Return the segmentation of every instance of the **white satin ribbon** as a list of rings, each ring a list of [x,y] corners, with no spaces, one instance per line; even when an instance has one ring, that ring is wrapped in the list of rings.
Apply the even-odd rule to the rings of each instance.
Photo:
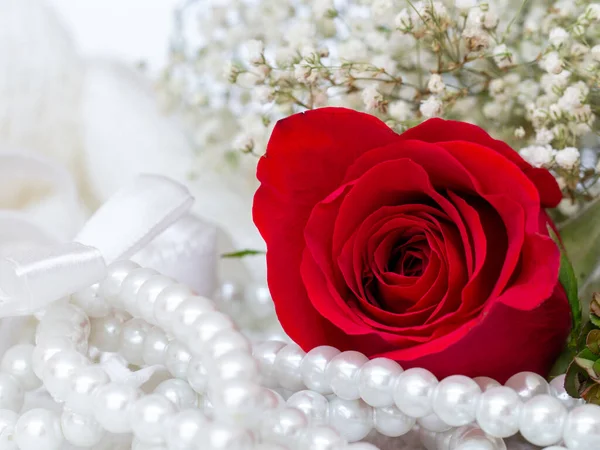
[[[193,199],[186,187],[164,177],[155,175],[141,175],[111,198],[88,220],[73,242],[19,252],[0,259],[0,317],[27,315],[46,307],[52,302],[102,280],[106,273],[106,265],[120,259],[129,258],[186,213],[193,203]]]

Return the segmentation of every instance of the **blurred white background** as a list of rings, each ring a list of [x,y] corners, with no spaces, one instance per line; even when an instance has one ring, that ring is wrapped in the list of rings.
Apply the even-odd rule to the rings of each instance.
[[[54,5],[64,23],[68,28],[78,49],[84,57],[107,57],[119,59],[128,63],[136,63],[142,60],[146,61],[151,69],[154,70],[163,66],[166,59],[168,40],[173,21],[173,12],[176,5],[181,3],[181,0],[47,0],[50,4]]]

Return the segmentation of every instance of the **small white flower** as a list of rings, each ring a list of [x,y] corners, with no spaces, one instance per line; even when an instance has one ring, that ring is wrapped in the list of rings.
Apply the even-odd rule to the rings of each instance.
[[[407,8],[403,8],[396,16],[395,19],[395,23],[396,27],[402,31],[407,31],[411,29],[413,25],[410,13]]]
[[[430,118],[438,116],[442,113],[443,108],[443,104],[436,96],[431,96],[424,100],[421,104],[419,109],[422,115],[427,118]]]
[[[432,74],[428,82],[427,86],[430,92],[434,94],[438,94],[443,92],[445,88],[445,84],[442,78],[439,74]]]
[[[559,47],[566,43],[569,39],[569,34],[564,28],[560,27],[555,27],[550,31],[549,36],[549,43],[555,47]]]
[[[254,150],[255,144],[254,140],[251,135],[245,134],[240,134],[234,141],[234,149],[239,151],[246,152],[250,152]]]
[[[593,47],[592,47],[590,52],[592,57],[596,62],[600,62],[600,44]]]
[[[553,51],[546,54],[539,63],[540,67],[547,72],[553,74],[559,74],[563,69],[563,63],[557,51]]]
[[[520,153],[523,158],[528,162],[535,167],[547,167],[551,165],[553,159],[553,155],[554,151],[550,146],[543,146],[533,145],[521,149]]]
[[[398,100],[393,102],[389,104],[388,109],[388,114],[394,119],[400,122],[404,122],[412,117],[412,108],[409,103],[402,100]]]
[[[477,6],[477,4],[478,0],[455,0],[455,5],[458,9],[463,11],[468,10]]]
[[[486,32],[477,26],[469,26],[464,29],[462,33],[462,37],[468,42],[469,48],[477,51],[485,49],[489,47],[490,43],[490,38],[487,32]]]
[[[257,86],[252,92],[254,97],[258,103],[262,104],[266,104],[272,102],[274,98],[275,93],[272,87],[262,85],[264,86]]]
[[[483,16],[482,19],[482,23],[483,27],[489,30],[493,30],[498,25],[499,19],[499,18],[496,12],[492,10],[488,10]]]
[[[495,47],[493,51],[493,57],[496,64],[499,68],[504,68],[512,66],[515,62],[515,58],[512,51],[508,49],[508,48],[504,43]]]
[[[392,0],[373,0],[371,6],[371,10],[374,16],[378,18],[386,17],[393,13],[393,8],[394,6]]]
[[[383,101],[383,97],[381,93],[377,89],[376,84],[369,84],[362,92],[362,99],[364,104],[367,111],[373,111],[378,109],[381,105]]]
[[[334,5],[333,0],[312,0],[312,9],[314,14],[316,18],[321,18],[326,16],[332,13],[335,9]]]
[[[304,64],[296,64],[294,67],[294,75],[297,81],[308,84],[312,84],[317,80],[318,76],[318,72],[310,67]]]
[[[580,204],[576,202],[569,198],[563,198],[560,202],[556,208],[564,215],[568,217],[572,216],[577,213],[580,209]]]
[[[514,132],[514,136],[519,139],[521,139],[526,136],[525,135],[526,133],[523,127],[521,127],[523,126],[516,128]]]
[[[559,107],[564,111],[568,113],[572,113],[575,109],[581,106],[583,101],[589,93],[589,88],[582,82],[578,82],[566,88],[562,96],[558,102]]]
[[[580,158],[580,153],[578,149],[574,147],[567,147],[556,152],[555,159],[556,163],[562,168],[568,170],[573,169],[576,165]]]
[[[547,145],[551,143],[554,138],[554,133],[550,130],[546,128],[542,128],[538,130],[537,129],[535,141],[537,145]]]
[[[250,40],[245,43],[245,47],[248,60],[251,64],[257,64],[261,63],[263,59],[264,45],[261,40]]]
[[[596,21],[600,21],[600,3],[595,3],[588,5],[588,6],[585,11],[584,16],[590,20]]]

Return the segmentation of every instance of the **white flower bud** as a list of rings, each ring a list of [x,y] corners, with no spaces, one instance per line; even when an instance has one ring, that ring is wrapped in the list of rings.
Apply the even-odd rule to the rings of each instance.
[[[388,107],[388,112],[389,116],[399,122],[403,122],[411,118],[412,114],[412,108],[409,103],[402,100],[391,102]]]
[[[515,58],[513,53],[504,43],[495,47],[493,51],[493,58],[496,64],[500,68],[504,68],[509,67],[515,64]]]
[[[563,169],[570,170],[574,168],[577,164],[580,158],[580,153],[578,149],[574,147],[567,147],[556,152],[555,159],[556,163]]]
[[[549,36],[549,43],[555,47],[559,47],[566,43],[569,39],[569,34],[564,28],[560,27],[555,27],[550,31]]]
[[[526,133],[523,127],[521,127],[523,126],[516,128],[514,132],[514,136],[519,139],[521,139],[526,136],[525,135]]]
[[[597,62],[600,62],[600,43],[599,45],[595,45],[595,46],[591,48],[591,55],[593,59]]]
[[[554,133],[550,130],[546,128],[542,128],[538,130],[537,129],[535,141],[539,145],[547,145],[551,143],[554,138]]]
[[[362,92],[362,97],[365,107],[367,111],[372,111],[377,110],[381,106],[383,101],[383,97],[381,93],[377,89],[376,84],[369,84]]]
[[[425,117],[428,118],[439,116],[442,112],[443,108],[443,104],[438,98],[434,96],[430,96],[425,100],[421,102],[420,109],[421,114]]]
[[[533,145],[521,149],[520,153],[523,158],[528,162],[535,167],[547,167],[551,165],[553,158],[553,150],[549,145],[543,146]]]
[[[438,94],[443,92],[445,88],[445,84],[442,78],[439,74],[432,74],[428,82],[427,86],[430,92],[434,94]]]
[[[395,20],[395,24],[398,29],[402,31],[407,31],[411,29],[413,25],[412,22],[411,15],[408,10],[409,9],[404,8],[396,15]]]
[[[563,63],[558,53],[554,51],[546,54],[539,63],[540,67],[547,72],[553,74],[559,74],[563,69]]]
[[[262,62],[263,58],[264,45],[261,40],[250,40],[245,43],[245,48],[248,60],[252,64],[258,64]]]

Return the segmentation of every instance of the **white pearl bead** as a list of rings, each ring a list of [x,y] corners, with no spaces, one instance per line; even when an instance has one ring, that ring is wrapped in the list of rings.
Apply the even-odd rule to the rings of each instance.
[[[285,445],[298,438],[302,430],[308,426],[308,419],[304,413],[297,409],[289,407],[269,412],[262,418],[260,424],[260,435],[264,441],[272,442]]]
[[[303,383],[311,390],[327,395],[333,393],[325,374],[326,367],[333,358],[340,354],[339,350],[330,346],[320,346],[312,349],[306,354],[302,361],[300,369],[302,376]]]
[[[107,269],[107,277],[100,283],[99,292],[102,297],[105,298],[108,303],[117,308],[121,309],[124,307],[118,295],[120,292],[122,284],[127,275],[134,270],[140,267],[138,264],[128,260],[121,260],[110,264]]]
[[[137,293],[135,300],[136,306],[140,316],[149,323],[154,323],[154,305],[158,297],[166,288],[175,284],[174,280],[168,277],[161,275],[155,275],[142,284]]]
[[[586,402],[582,399],[572,398],[565,390],[565,374],[563,374],[554,378],[550,383],[550,394],[560,400],[567,409],[572,409]]]
[[[344,450],[380,450],[376,446],[369,443],[364,442],[360,442],[358,443],[354,443],[350,444],[345,447],[344,446]]]
[[[182,343],[178,341],[173,341],[169,343],[166,355],[165,366],[170,373],[176,378],[185,379],[187,376],[187,370],[192,356],[187,347]]]
[[[67,337],[52,337],[37,344],[32,354],[32,364],[34,372],[38,378],[42,379],[43,372],[47,361],[55,354],[61,351],[70,350],[74,349],[74,345]]]
[[[23,406],[24,400],[24,393],[23,389],[15,377],[9,374],[0,373],[0,409],[4,409],[19,412]]]
[[[163,396],[158,394],[149,394],[138,399],[133,405],[130,411],[130,421],[132,430],[138,440],[148,443],[159,444],[164,442],[166,429],[165,424],[176,412],[175,405],[169,400]]]
[[[244,298],[247,310],[255,319],[265,319],[274,315],[274,305],[268,287],[264,285],[250,284],[244,291]]]
[[[4,450],[18,450],[14,434],[16,424],[19,417],[18,414],[13,411],[5,409],[0,409],[0,448]]]
[[[355,400],[361,397],[358,387],[358,374],[362,366],[368,362],[368,358],[360,352],[352,351],[347,351],[341,353],[333,358],[328,364],[325,371],[326,379],[328,383],[331,387],[334,393],[342,399],[349,400]]]
[[[135,318],[126,322],[123,327],[120,341],[119,352],[126,360],[132,364],[140,366],[144,364],[143,353],[145,340],[148,333],[151,329],[150,325],[142,319]]]
[[[303,412],[308,418],[310,425],[326,425],[328,418],[328,400],[322,395],[316,392],[308,390],[304,390],[293,394],[293,395],[288,398],[287,403],[288,407],[296,408]]]
[[[542,450],[569,450],[565,447],[561,446],[552,446],[548,447],[546,447]]]
[[[131,445],[131,450],[168,450],[166,446],[162,444],[156,444],[144,442],[136,438],[134,438]]]
[[[42,378],[45,387],[55,400],[61,402],[65,401],[69,389],[70,379],[74,372],[81,367],[89,363],[84,356],[73,350],[65,350],[55,354],[48,360],[44,369]]]
[[[161,291],[154,303],[153,315],[155,322],[167,332],[172,332],[172,321],[176,308],[185,300],[194,295],[192,291],[188,287],[181,284],[174,284]]]
[[[362,399],[368,404],[374,407],[379,407],[394,405],[393,394],[393,385],[397,377],[403,370],[399,364],[387,358],[376,358],[367,362],[360,370],[358,377],[358,388]]]
[[[202,353],[203,356],[208,358],[213,361],[231,351],[241,350],[251,355],[251,345],[249,339],[237,331],[232,329],[226,329],[215,334],[206,344]]]
[[[262,379],[261,384],[266,387],[275,388],[280,386],[274,372],[274,363],[278,352],[287,345],[283,342],[271,340],[269,341],[264,341],[253,346],[253,355],[257,362]]]
[[[563,429],[567,415],[567,411],[563,404],[557,399],[547,394],[543,394],[535,397],[525,403],[521,412],[520,421],[520,429],[521,433],[527,440],[536,445],[545,446],[556,444],[561,440]]]
[[[169,423],[166,435],[166,442],[169,450],[196,450],[199,442],[203,441],[204,435],[204,430],[207,426],[207,421],[204,415],[199,411],[195,409],[189,409],[176,413]]]
[[[507,447],[502,439],[493,437],[486,434],[476,425],[471,424],[469,425],[457,428],[449,432],[451,438],[446,443],[447,448],[450,450],[460,449],[461,450],[506,450]]]
[[[394,389],[394,400],[398,408],[404,413],[411,417],[419,418],[427,416],[433,411],[432,406],[432,395],[434,390],[438,383],[437,379],[432,373],[425,369],[417,368],[412,368],[403,372],[397,377]]]
[[[35,374],[33,370],[32,357],[35,346],[28,344],[22,344],[13,346],[7,350],[2,358],[0,365],[0,370],[15,377],[24,390],[29,391],[41,386],[41,380]]]
[[[131,431],[129,419],[129,412],[133,404],[140,396],[140,391],[132,386],[114,383],[111,382],[99,388],[95,393],[93,400],[93,410],[96,420],[108,431],[112,433],[126,433]]]
[[[309,427],[301,432],[298,442],[298,448],[305,450],[334,450],[344,446],[347,442],[338,432],[328,427]]]
[[[160,394],[172,402],[178,409],[183,410],[197,407],[198,403],[198,398],[197,394],[190,386],[187,382],[181,379],[173,378],[164,381],[157,386],[154,391],[155,394]]]
[[[190,385],[196,392],[200,393],[204,393],[207,389],[208,377],[208,372],[203,360],[200,356],[194,356],[190,361],[187,370],[186,374],[187,380]]]
[[[66,440],[71,444],[78,447],[90,447],[99,443],[105,435],[105,431],[95,419],[91,416],[85,416],[66,409],[62,412],[61,421],[62,432]]]
[[[289,450],[289,448],[280,444],[270,443],[260,443],[254,447],[254,450]]]
[[[418,425],[427,430],[439,433],[442,433],[452,428],[450,425],[445,422],[435,413],[432,413],[424,417],[419,418],[417,421]]]
[[[483,376],[479,377],[476,377],[472,379],[477,383],[483,393],[490,389],[496,387],[502,386],[501,384],[492,378]]]
[[[362,400],[346,400],[339,398],[334,398],[329,404],[329,425],[339,432],[341,436],[351,442],[359,441],[366,437],[372,429],[373,425],[373,409]]]
[[[164,365],[166,360],[167,350],[169,344],[169,340],[165,332],[160,327],[154,327],[148,331],[145,338],[142,353],[142,358],[146,365]]]
[[[253,435],[248,431],[240,428],[236,428],[223,424],[213,423],[208,426],[206,435],[208,447],[211,450],[250,450],[253,448],[254,440]]]
[[[89,337],[90,331],[90,320],[83,310],[78,306],[70,304],[53,304],[45,313],[41,322],[59,320],[65,320],[75,328],[82,330],[86,338]]]
[[[294,344],[289,344],[283,348],[278,352],[273,365],[273,372],[280,386],[291,391],[297,391],[305,388],[300,370],[301,363],[306,353],[298,346]]]
[[[220,380],[224,381],[231,380],[251,380],[257,382],[259,378],[258,366],[254,358],[248,353],[242,350],[235,350],[227,353],[216,360],[208,366],[208,371],[211,382]]]
[[[109,378],[105,371],[99,366],[90,365],[92,366],[84,366],[76,369],[69,379],[68,386],[66,393],[66,407],[78,413],[85,415],[90,415],[93,411],[93,398],[97,389],[109,383]]]
[[[415,424],[416,419],[408,416],[403,413],[394,405],[374,409],[374,425],[376,430],[383,435],[391,437],[396,437],[404,435],[410,431]]]
[[[187,337],[187,343],[189,347],[194,349],[195,354],[201,354],[204,350],[207,342],[211,339],[218,333],[224,330],[233,329],[235,325],[230,317],[218,311],[208,312],[199,316]]]
[[[511,377],[504,385],[515,390],[524,402],[537,395],[548,394],[550,393],[549,386],[545,379],[541,376],[532,372],[521,372]]]
[[[197,296],[191,296],[182,302],[174,311],[171,324],[172,324],[173,335],[184,342],[188,340],[193,331],[195,325],[200,316],[208,312],[212,312],[216,310],[213,302],[205,297]]]
[[[482,394],[477,408],[476,417],[478,423],[484,432],[492,436],[503,438],[512,436],[518,432],[519,428],[519,419],[522,408],[522,402],[519,396],[513,389],[502,386],[497,387],[492,387]]]
[[[78,328],[65,319],[57,319],[49,318],[41,321],[36,328],[36,332],[35,341],[37,345],[57,337],[63,337],[69,339],[74,345],[76,350],[82,353],[86,353],[88,344],[87,337],[82,328]]]
[[[260,386],[254,383],[242,380],[236,380],[234,381],[228,381],[217,387],[212,388],[210,392],[210,398],[214,406],[214,411],[215,419],[225,423],[234,424],[246,427],[251,427],[261,420],[261,416],[264,411],[264,404],[263,391]]]
[[[132,271],[127,275],[123,281],[119,294],[118,294],[125,308],[133,317],[141,317],[141,312],[139,309],[137,301],[137,297],[142,285],[159,274],[154,270],[146,268],[140,268]]]
[[[60,423],[60,419],[57,413],[43,409],[33,409],[23,414],[18,420],[15,429],[15,440],[20,450],[61,450],[64,442]]]
[[[126,321],[131,317],[123,311],[113,311],[107,316],[91,320],[91,334],[89,340],[90,344],[105,352],[114,352],[118,351],[120,345],[122,329]]]
[[[89,287],[85,288],[78,292],[71,295],[71,301],[83,310],[88,317],[95,318],[103,317],[109,314],[111,307],[103,297],[99,295],[99,284],[97,283]]]
[[[564,426],[563,437],[566,446],[571,450],[595,450],[599,448],[600,438],[600,406],[590,404],[586,404],[575,408],[568,415]]]
[[[455,375],[446,378],[437,385],[432,395],[432,406],[435,413],[443,421],[452,426],[461,426],[472,422],[475,418],[475,413],[477,404],[481,391],[477,383],[470,378],[459,375]]]

